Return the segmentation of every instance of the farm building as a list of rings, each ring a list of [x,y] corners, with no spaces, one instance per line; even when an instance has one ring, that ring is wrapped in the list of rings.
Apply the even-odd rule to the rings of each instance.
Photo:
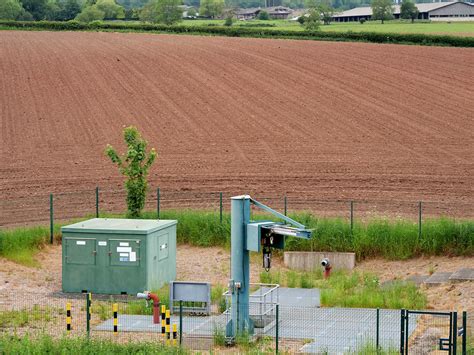
[[[293,10],[289,8],[281,6],[276,6],[274,7],[260,8],[255,8],[239,9],[236,13],[236,17],[240,20],[249,20],[257,18],[261,11],[266,11],[271,19],[287,19]]]
[[[466,2],[457,1],[455,2],[420,3],[419,4],[415,4],[419,11],[418,19],[424,20],[441,21],[474,21],[474,5]],[[333,17],[333,21],[338,22],[344,22],[366,20],[370,20],[372,16],[372,11],[371,7],[359,7],[336,14]],[[393,13],[395,19],[400,19],[400,5],[393,5],[394,10]]]

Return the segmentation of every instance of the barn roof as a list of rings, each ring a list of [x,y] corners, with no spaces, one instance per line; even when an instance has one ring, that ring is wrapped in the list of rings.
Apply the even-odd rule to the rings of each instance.
[[[421,3],[415,4],[418,9],[420,13],[424,13],[428,12],[447,6],[451,5],[458,2],[466,4],[473,6],[472,4],[460,1],[455,1],[451,2],[447,2],[427,3]],[[359,7],[357,8],[351,9],[334,15],[333,17],[348,17],[355,16],[353,17],[362,16],[372,16],[372,11],[371,7]],[[393,13],[396,14],[400,14],[400,5],[393,5],[394,10]]]

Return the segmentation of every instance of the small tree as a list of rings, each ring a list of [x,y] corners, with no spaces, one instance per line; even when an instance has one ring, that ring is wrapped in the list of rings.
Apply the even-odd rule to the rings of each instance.
[[[120,157],[112,146],[107,145],[105,152],[112,162],[118,165],[120,171],[126,178],[125,186],[127,191],[127,217],[139,217],[145,205],[147,186],[147,177],[149,169],[156,158],[156,152],[153,148],[147,154],[147,142],[141,136],[136,127],[130,126],[125,128],[123,132],[125,142],[128,146],[127,152]]]
[[[107,19],[124,19],[125,17],[125,13],[124,8],[116,3],[115,0],[98,0],[95,5],[99,10],[103,11],[105,15],[104,18]]]
[[[140,20],[144,22],[163,23],[169,25],[178,22],[182,20],[182,11],[179,6],[182,4],[181,0],[150,0],[143,8],[140,13]]]
[[[23,9],[22,6],[18,0],[3,0],[1,1],[0,2],[0,19],[9,20],[16,20],[21,14]]]
[[[263,10],[259,12],[258,17],[259,20],[269,20],[270,18],[269,13],[267,11]]]
[[[401,5],[400,10],[400,17],[404,19],[410,19],[413,24],[414,20],[418,18],[419,11],[416,6],[412,1],[408,0],[404,0]]]
[[[224,10],[224,6],[225,6],[224,0],[201,0],[200,3],[200,8],[199,12],[201,16],[204,16],[214,18],[221,16]]]
[[[233,25],[234,21],[233,17],[232,15],[228,15],[225,19],[224,24],[224,26],[228,26],[229,27]]]
[[[334,15],[335,10],[334,9],[330,4],[326,3],[321,3],[317,8],[319,11],[324,24],[325,25],[329,25],[331,22]]]
[[[318,30],[320,25],[321,15],[317,8],[310,8],[305,18],[303,25],[307,31],[316,31]]]
[[[390,0],[372,0],[371,6],[372,8],[372,19],[377,20],[381,20],[382,24],[383,24],[385,20],[388,20],[393,18],[393,12],[392,1]]]
[[[193,7],[192,7],[188,9],[187,12],[187,16],[191,17],[195,17],[197,14],[197,12],[195,8]]]
[[[87,23],[94,21],[99,21],[104,19],[105,15],[106,14],[95,5],[91,6],[88,6],[83,9],[81,13],[76,16],[76,20],[80,22],[84,22]]]

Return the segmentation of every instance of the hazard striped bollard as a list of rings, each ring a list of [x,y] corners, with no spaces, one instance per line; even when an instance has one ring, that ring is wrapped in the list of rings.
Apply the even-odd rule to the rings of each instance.
[[[169,346],[171,336],[170,335],[171,330],[170,327],[171,326],[170,321],[170,310],[166,310],[165,317],[166,315],[166,330],[165,328],[166,334],[167,343]]]
[[[113,329],[114,335],[118,333],[118,305],[119,304],[115,303],[113,305]]]
[[[161,307],[161,325],[162,327],[161,332],[163,336],[165,333],[166,319],[166,307],[167,306],[163,305]]]
[[[168,323],[166,326],[166,344],[169,345],[170,345],[170,337],[171,339],[170,332],[170,326]]]
[[[66,305],[66,315],[67,333],[69,334],[71,330],[71,320],[72,322],[71,313],[71,303],[68,302]]]
[[[173,338],[172,342],[173,346],[176,346],[177,344],[177,326],[175,322],[172,326]]]

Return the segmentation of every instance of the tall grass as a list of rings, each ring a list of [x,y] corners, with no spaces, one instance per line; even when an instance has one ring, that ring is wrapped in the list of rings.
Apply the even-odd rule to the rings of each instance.
[[[262,272],[259,280],[263,283],[277,283],[282,286],[308,288],[318,288],[321,292],[321,305],[328,307],[371,308],[402,309],[400,308],[417,309],[424,309],[427,304],[427,299],[424,293],[421,291],[412,283],[400,281],[396,281],[386,284],[381,284],[376,276],[369,273],[334,271],[329,279],[324,279],[320,269],[314,272],[280,271]]]
[[[45,227],[33,227],[31,228],[20,228],[12,230],[6,230],[0,231],[0,255],[15,262],[29,266],[36,266],[37,264],[33,256],[49,241],[49,229]]]
[[[90,339],[80,337],[55,339],[49,336],[45,335],[36,338],[12,336],[4,334],[0,336],[0,352],[3,354],[27,354],[31,355],[54,354],[70,354],[93,355],[112,354],[116,355],[141,354],[185,354],[185,351],[177,347],[166,346],[158,342],[137,342],[117,343],[110,340]]]
[[[356,222],[352,231],[349,221],[339,218],[320,218],[306,212],[292,213],[290,217],[302,223],[314,231],[310,240],[289,237],[286,241],[286,250],[301,251],[326,251],[355,252],[358,259],[381,257],[396,260],[401,260],[424,255],[474,256],[474,220],[456,220],[447,218],[429,219],[423,221],[421,238],[419,237],[417,223],[406,220],[373,219],[366,222]],[[207,247],[212,246],[230,247],[230,215],[224,212],[222,224],[219,219],[219,213],[199,210],[169,210],[161,213],[161,219],[178,219],[177,234],[178,243]],[[31,266],[35,266],[34,254],[49,241],[49,230],[45,227],[34,227],[0,231],[0,255],[16,262]],[[155,219],[157,214],[153,212],[145,212],[141,218]],[[256,220],[274,218],[264,214],[257,214],[252,217]],[[60,239],[60,227],[58,224],[55,228],[55,235]],[[104,215],[110,217],[124,217],[120,215]]]

